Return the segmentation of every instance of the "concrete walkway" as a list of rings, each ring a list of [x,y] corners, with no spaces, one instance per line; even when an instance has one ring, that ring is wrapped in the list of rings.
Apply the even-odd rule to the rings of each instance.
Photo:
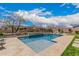
[[[56,38],[57,40],[56,39],[57,43],[56,43],[42,51],[38,53],[36,53],[30,48],[18,39],[16,37],[6,38],[6,43],[4,47],[6,47],[4,49],[0,50],[0,55],[9,56],[58,56],[62,54],[65,49],[69,44],[72,40],[74,36],[70,35],[66,35],[58,38]]]
[[[73,46],[79,48],[79,39],[75,39],[72,45]]]

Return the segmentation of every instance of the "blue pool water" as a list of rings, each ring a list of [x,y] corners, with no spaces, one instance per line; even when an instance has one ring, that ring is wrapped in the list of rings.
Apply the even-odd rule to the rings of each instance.
[[[38,35],[33,35],[21,37],[19,39],[26,44],[31,48],[32,48],[32,50],[36,51],[34,52],[39,52],[52,45],[53,44],[55,43],[51,41],[54,41],[55,39],[56,38],[61,36],[62,35],[54,34],[36,34]]]
[[[32,41],[41,40],[46,40],[51,41],[55,39],[53,38],[56,38],[62,35],[54,34],[37,34],[39,35],[34,35],[28,36],[20,37],[20,41],[21,40],[25,43],[34,42]]]

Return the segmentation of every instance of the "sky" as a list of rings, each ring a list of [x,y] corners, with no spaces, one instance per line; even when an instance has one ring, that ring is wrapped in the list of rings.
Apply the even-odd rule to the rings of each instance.
[[[26,21],[23,25],[26,26],[32,26],[33,25],[46,27],[49,26],[57,26],[70,27],[74,26],[79,25],[79,19],[78,21],[79,17],[79,4],[73,3],[0,3],[0,16],[1,14],[0,18],[1,18],[5,15],[10,13],[14,13],[19,15],[19,16],[24,18]]]

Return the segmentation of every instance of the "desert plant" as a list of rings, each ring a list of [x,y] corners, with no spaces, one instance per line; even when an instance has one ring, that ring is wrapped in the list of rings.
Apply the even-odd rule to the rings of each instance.
[[[79,34],[79,31],[75,31],[76,34]]]
[[[0,33],[0,37],[3,37],[4,35],[1,31]]]

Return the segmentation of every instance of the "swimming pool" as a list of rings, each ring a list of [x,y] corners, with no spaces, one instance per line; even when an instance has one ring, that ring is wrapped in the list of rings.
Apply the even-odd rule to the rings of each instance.
[[[32,48],[32,50],[36,51],[34,52],[39,52],[50,46],[56,42],[51,42],[55,40],[55,38],[62,36],[63,35],[53,34],[37,34],[35,35],[26,36],[22,37],[19,37],[20,40],[26,44],[31,48]]]

